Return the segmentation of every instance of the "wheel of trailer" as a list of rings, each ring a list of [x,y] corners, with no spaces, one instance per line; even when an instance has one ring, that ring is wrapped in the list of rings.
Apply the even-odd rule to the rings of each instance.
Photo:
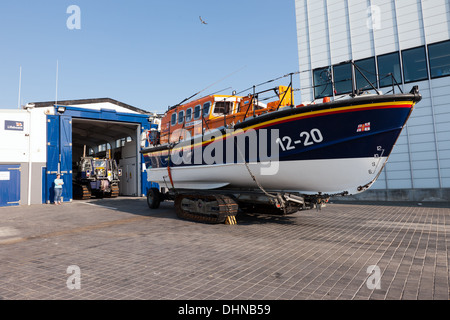
[[[161,195],[158,188],[152,188],[148,191],[147,196],[147,203],[150,209],[158,209],[160,205],[161,199]]]

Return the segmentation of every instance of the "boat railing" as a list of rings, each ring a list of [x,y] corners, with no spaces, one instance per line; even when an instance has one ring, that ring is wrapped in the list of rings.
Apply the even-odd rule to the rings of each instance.
[[[351,77],[342,79],[336,81],[334,73],[331,67],[326,71],[328,81],[311,86],[298,89],[294,89],[294,91],[298,91],[316,89],[322,87],[324,87],[323,93],[328,89],[331,84],[332,87],[332,92],[333,98],[339,98],[347,96],[353,97],[357,97],[369,91],[374,91],[378,95],[396,94],[396,87],[402,94],[404,93],[401,86],[397,81],[393,73],[383,74],[375,73],[367,70],[357,65],[354,60],[349,60],[334,66],[339,66],[347,64],[351,64]],[[378,83],[388,78],[391,78],[391,86],[386,86],[391,88],[390,92],[382,93],[379,88]],[[346,83],[351,82],[351,93],[346,93],[338,94],[336,89],[338,84]],[[363,86],[358,86],[357,79],[358,74],[365,80],[366,84]],[[368,76],[368,74],[375,76],[375,80],[371,81]],[[322,94],[318,95],[322,97]]]
[[[274,79],[257,84],[237,93],[234,91],[232,96],[240,96],[244,93],[248,94],[243,96],[249,103],[238,112],[237,109],[229,114],[224,112],[223,116],[213,119],[204,116],[204,111],[202,107],[201,112],[201,133],[193,132],[193,136],[200,134],[215,128],[214,124],[216,123],[220,126],[227,127],[231,124],[235,124],[247,120],[250,114],[254,118],[266,113],[280,110],[280,109],[290,93],[290,102],[284,108],[294,108],[294,92],[298,91],[316,89],[324,86],[324,92],[332,85],[332,98],[336,100],[348,97],[356,98],[372,90],[377,95],[396,94],[396,90],[403,94],[402,85],[398,83],[393,73],[384,74],[380,74],[369,71],[357,65],[353,59],[342,63],[338,65],[351,64],[351,77],[335,81],[332,66],[326,71],[327,82],[314,85],[308,87],[298,88],[293,88],[293,76],[306,72],[311,72],[312,70],[299,71],[287,74]],[[285,86],[286,90],[280,94],[279,90],[280,86],[272,87],[257,91],[258,88],[287,78],[289,78],[289,84]],[[348,93],[338,94],[337,89],[337,84],[351,82],[351,92]],[[391,78],[391,89],[386,93],[381,92],[379,84],[387,78]],[[275,98],[276,99],[271,106],[266,108],[266,111],[257,109],[258,103]],[[169,122],[168,143],[174,142],[172,138],[172,130],[170,120]],[[360,75],[364,80],[363,86],[358,86],[357,75]],[[269,97],[264,97],[264,95],[273,91],[276,94]],[[176,109],[183,104],[181,103],[168,109]],[[330,97],[324,97],[323,103],[328,102]],[[368,74],[375,77],[375,81],[370,80]],[[183,125],[182,129],[186,129],[185,127],[186,121],[183,121]],[[180,135],[178,143],[183,138]],[[183,102],[188,101],[191,97],[184,100]]]

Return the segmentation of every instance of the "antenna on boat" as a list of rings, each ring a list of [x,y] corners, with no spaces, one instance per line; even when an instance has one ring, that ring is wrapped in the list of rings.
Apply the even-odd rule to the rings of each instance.
[[[248,66],[244,66],[239,69],[235,71],[221,79],[213,83],[200,91],[185,99],[179,103],[168,109],[171,109],[177,107],[190,100],[196,96],[210,88],[219,83],[230,77],[235,74],[241,71],[247,67]]]

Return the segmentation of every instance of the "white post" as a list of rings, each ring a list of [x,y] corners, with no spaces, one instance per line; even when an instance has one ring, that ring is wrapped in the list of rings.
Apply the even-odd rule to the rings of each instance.
[[[29,160],[28,165],[28,201],[27,203],[29,207],[31,205],[31,201],[32,181],[32,149],[31,138],[32,118],[32,109],[28,108],[27,107],[27,111],[29,114],[29,128],[28,141],[29,145],[28,152],[28,156]]]

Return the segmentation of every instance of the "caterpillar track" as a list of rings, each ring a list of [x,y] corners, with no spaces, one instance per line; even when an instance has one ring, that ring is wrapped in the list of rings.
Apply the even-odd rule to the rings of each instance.
[[[78,200],[87,200],[91,199],[92,194],[87,185],[80,185],[76,184],[78,185],[74,185],[74,198]]]
[[[111,193],[106,195],[109,198],[117,198],[119,195],[119,186],[117,185],[112,185],[111,188]]]
[[[232,197],[224,195],[184,194],[180,194],[175,197],[175,207],[178,218],[198,222],[212,224],[219,224],[224,223],[235,224],[235,217],[238,212],[238,205]]]
[[[90,190],[89,189],[86,185],[82,185],[82,200],[86,200],[91,199],[91,195],[92,195]]]

